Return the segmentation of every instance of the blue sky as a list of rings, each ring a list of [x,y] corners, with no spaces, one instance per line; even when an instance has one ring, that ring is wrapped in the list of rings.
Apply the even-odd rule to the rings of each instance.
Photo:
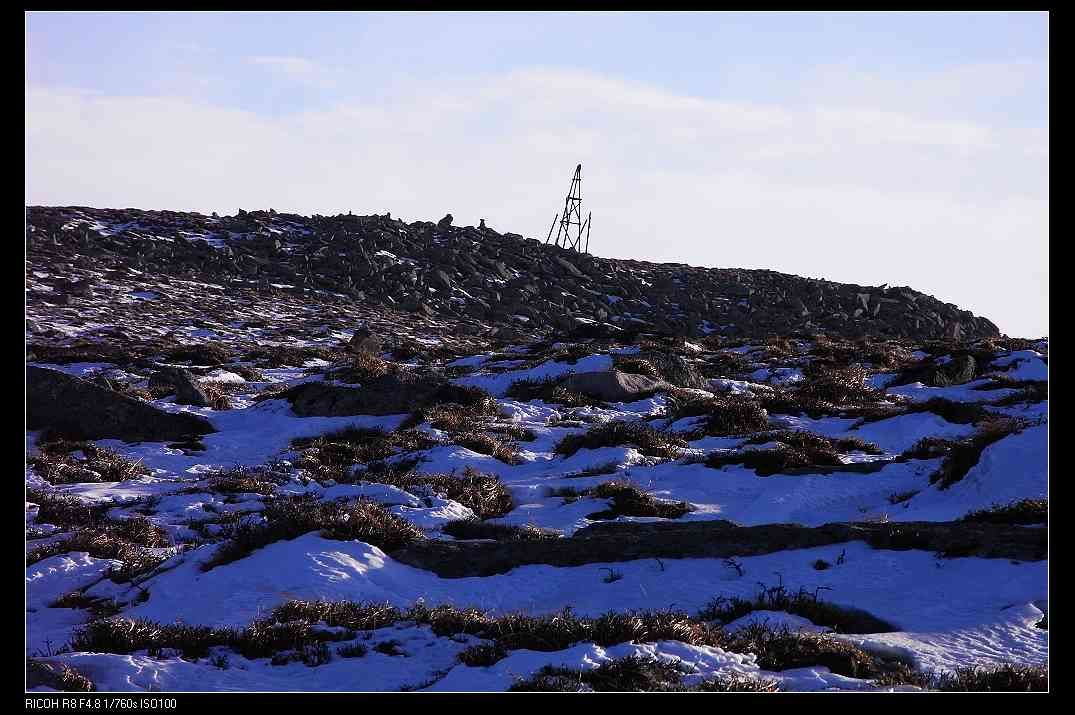
[[[27,15],[27,202],[219,211],[267,207],[303,213],[384,212],[410,219],[436,219],[450,210],[463,225],[485,218],[494,227],[543,238],[576,162],[584,163],[584,199],[594,212],[593,252],[602,255],[777,270],[866,284],[910,285],[992,318],[1009,334],[1045,335],[1048,316],[1048,15],[1038,13],[33,13]]]

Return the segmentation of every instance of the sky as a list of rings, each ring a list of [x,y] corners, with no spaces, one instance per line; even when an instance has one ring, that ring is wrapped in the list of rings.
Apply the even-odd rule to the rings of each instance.
[[[478,225],[544,240],[578,163],[583,163],[583,210],[593,213],[590,249],[596,255],[720,267],[761,268],[864,285],[909,286],[991,319],[1009,336],[1048,335],[1048,14],[1043,12],[447,13],[30,12],[26,14],[26,204],[220,212],[266,209],[304,214],[385,213],[407,220],[436,220],[451,212],[457,225]]]

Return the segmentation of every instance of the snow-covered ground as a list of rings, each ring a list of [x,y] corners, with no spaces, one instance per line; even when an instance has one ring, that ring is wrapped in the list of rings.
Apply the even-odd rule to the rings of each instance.
[[[753,597],[761,583],[822,591],[831,603],[861,609],[896,626],[895,632],[844,636],[868,652],[897,653],[927,672],[989,663],[1045,664],[1049,631],[1036,627],[1047,610],[1047,561],[940,557],[927,551],[880,551],[858,542],[739,558],[734,568],[725,559],[653,559],[563,567],[528,564],[494,576],[451,579],[405,564],[366,542],[329,540],[314,532],[259,548],[242,559],[202,571],[217,546],[197,543],[199,525],[229,513],[257,515],[271,496],[215,493],[205,480],[218,470],[285,460],[290,479],[275,494],[309,494],[321,500],[363,497],[377,501],[433,538],[452,539],[440,527],[474,512],[449,499],[372,482],[353,484],[319,483],[294,467],[299,456],[290,443],[350,426],[394,431],[408,416],[298,417],[285,399],[253,401],[250,393],[233,396],[233,408],[220,410],[179,405],[170,397],[153,401],[160,409],[202,414],[218,431],[203,438],[203,452],[157,443],[96,442],[144,466],[147,473],[124,481],[52,485],[28,467],[27,486],[106,505],[113,520],[144,514],[184,549],[135,583],[115,583],[107,573],[120,562],[78,551],[50,556],[27,566],[27,654],[69,664],[105,690],[163,691],[172,690],[502,690],[546,664],[583,668],[635,653],[679,662],[697,679],[717,674],[772,678],[787,690],[874,689],[872,682],[835,674],[820,666],[765,673],[752,654],[669,641],[601,646],[583,642],[557,652],[513,651],[490,667],[460,664],[457,655],[478,638],[437,636],[426,626],[402,623],[360,635],[360,643],[399,640],[400,656],[371,650],[361,658],[334,657],[324,665],[276,664],[228,652],[226,668],[219,659],[184,660],[175,654],[62,652],[76,630],[95,617],[87,608],[54,607],[56,599],[76,591],[92,599],[114,599],[121,617],[202,625],[243,627],[290,599],[376,601],[406,607],[418,602],[476,607],[495,615],[517,611],[543,615],[569,606],[582,616],[637,609],[672,609],[696,613],[715,597]],[[999,405],[994,412],[1027,419],[1021,429],[989,445],[962,479],[944,490],[931,481],[942,459],[896,458],[926,437],[965,441],[976,433],[976,425],[950,422],[934,412],[908,412],[863,424],[855,417],[769,414],[772,429],[807,431],[830,438],[856,437],[877,446],[881,453],[841,452],[841,462],[884,461],[877,470],[760,475],[744,465],[705,466],[706,456],[740,450],[748,437],[696,437],[692,418],[673,422],[666,393],[626,403],[581,408],[504,396],[513,381],[612,368],[614,356],[638,353],[636,346],[619,346],[571,362],[549,359],[528,368],[526,359],[490,361],[491,353],[456,358],[445,366],[472,371],[454,382],[483,388],[497,398],[505,422],[534,435],[521,443],[515,465],[461,446],[427,423],[418,427],[444,443],[409,455],[420,474],[461,472],[468,467],[497,476],[511,492],[513,509],[493,522],[553,529],[567,538],[612,504],[608,499],[562,496],[564,488],[583,490],[614,479],[626,479],[658,499],[689,502],[692,509],[680,521],[727,519],[741,525],[870,521],[953,521],[977,510],[1025,499],[1047,499],[1047,402]],[[634,444],[611,445],[563,456],[553,449],[562,438],[611,420],[638,420],[692,436],[678,459],[647,458]],[[920,383],[885,388],[896,375],[873,370],[867,381],[895,401],[920,403],[935,397],[986,405],[1018,393],[1014,388],[980,390],[990,377],[951,387],[928,387]],[[735,379],[713,380],[712,389],[737,393],[799,384],[805,377],[800,367],[767,364]],[[1036,350],[999,353],[990,368],[1013,380],[1046,380],[1047,364]],[[324,378],[295,369],[265,370],[263,381],[248,384],[236,373],[221,368],[203,379],[255,388]],[[27,528],[35,530],[29,548],[66,532],[36,520],[37,506],[27,502]],[[113,367],[105,362],[46,366],[87,378]],[[818,630],[796,615],[769,614],[773,620]],[[38,434],[30,433],[26,448],[34,456]],[[839,564],[818,571],[817,560]],[[619,517],[642,522],[656,517]]]

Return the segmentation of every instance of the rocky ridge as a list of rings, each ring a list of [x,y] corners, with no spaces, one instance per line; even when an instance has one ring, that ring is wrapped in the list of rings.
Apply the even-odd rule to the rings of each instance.
[[[39,301],[75,305],[108,278],[189,280],[237,295],[273,296],[276,304],[331,303],[350,313],[400,316],[413,325],[431,325],[460,334],[481,334],[510,339],[541,336],[552,332],[591,336],[639,332],[692,336],[714,333],[736,337],[822,333],[848,337],[949,338],[958,340],[996,336],[1000,332],[991,321],[906,287],[871,287],[805,278],[766,270],[697,267],[582,255],[515,234],[484,228],[451,226],[451,221],[406,223],[389,215],[300,216],[272,211],[244,211],[223,217],[181,212],[34,206],[27,209],[27,269],[46,269],[58,275],[46,286],[28,285],[28,314]]]

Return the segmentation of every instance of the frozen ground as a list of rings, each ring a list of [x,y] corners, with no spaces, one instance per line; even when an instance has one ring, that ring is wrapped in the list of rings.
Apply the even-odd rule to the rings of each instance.
[[[161,409],[202,414],[216,427],[198,450],[162,443],[95,442],[146,468],[122,481],[51,483],[39,468],[27,467],[27,485],[38,493],[68,495],[101,507],[112,521],[144,516],[168,536],[167,559],[128,582],[114,575],[123,558],[98,558],[83,550],[54,554],[27,565],[26,654],[72,665],[103,690],[503,690],[546,664],[585,668],[634,653],[678,662],[690,673],[685,681],[732,674],[773,679],[787,690],[866,690],[880,687],[868,679],[841,676],[820,665],[763,672],[755,654],[665,640],[604,646],[583,642],[555,652],[513,650],[492,665],[469,667],[457,655],[480,640],[471,636],[438,636],[424,625],[403,622],[357,635],[356,643],[399,642],[394,655],[371,648],[362,658],[333,657],[319,665],[245,658],[233,651],[192,660],[171,652],[79,652],[64,648],[78,629],[99,616],[241,628],[290,600],[313,600],[470,605],[494,615],[523,611],[537,616],[570,607],[578,614],[670,609],[696,614],[716,597],[753,597],[762,583],[821,593],[832,604],[861,609],[896,626],[893,632],[839,635],[870,653],[897,654],[919,670],[940,672],[971,665],[1010,663],[1041,666],[1048,658],[1048,630],[1038,626],[1047,612],[1047,562],[967,557],[945,558],[924,550],[879,550],[857,541],[810,549],[784,549],[736,559],[653,559],[572,566],[528,565],[493,576],[450,579],[402,563],[366,541],[328,539],[314,531],[257,548],[237,561],[202,570],[220,544],[213,537],[231,515],[257,516],[271,500],[305,493],[319,501],[368,498],[421,529],[427,538],[452,540],[441,527],[475,512],[445,496],[377,482],[375,472],[350,484],[310,478],[292,441],[350,427],[398,430],[409,415],[298,417],[286,399],[252,400],[256,391],[325,378],[332,362],[322,361],[296,367],[266,368],[255,382],[225,368],[203,371],[202,382],[230,382],[236,389],[228,409],[179,405],[172,396],[150,400]],[[627,480],[658,500],[690,505],[679,521],[725,519],[740,525],[874,521],[955,521],[977,510],[1047,496],[1047,401],[1024,400],[1016,381],[1047,380],[1047,345],[1035,350],[998,351],[981,377],[961,385],[934,388],[917,381],[886,388],[900,372],[867,364],[866,385],[877,387],[895,416],[868,419],[839,408],[818,416],[768,411],[769,429],[808,432],[832,439],[859,438],[877,450],[839,449],[839,464],[877,469],[803,469],[763,476],[741,462],[707,467],[707,458],[775,447],[750,435],[702,435],[697,416],[677,419],[666,391],[628,402],[579,406],[507,397],[513,382],[612,368],[614,360],[639,354],[638,345],[594,347],[593,352],[530,359],[524,345],[443,360],[457,384],[484,388],[497,399],[503,423],[532,438],[518,440],[517,458],[506,461],[457,444],[455,434],[422,421],[417,428],[440,443],[387,461],[413,460],[417,474],[462,473],[467,467],[498,477],[511,493],[512,507],[491,523],[539,527],[569,538],[614,503],[583,492],[613,479]],[[743,370],[711,380],[712,393],[755,394],[803,383],[811,346],[799,355],[767,357],[761,346],[744,345],[724,352],[747,361]],[[554,449],[560,440],[612,420],[638,421],[687,439],[676,457],[653,457],[637,444],[610,444],[565,456]],[[950,487],[935,479],[944,455],[911,454],[924,438],[971,442],[988,419],[1020,417],[1018,428],[981,449],[978,460]],[[216,489],[211,477],[236,466],[256,467],[277,460],[281,479],[272,495]],[[32,498],[26,505],[28,550],[64,539],[75,527],[43,521]],[[986,411],[972,420],[949,421],[943,411],[916,411],[912,406],[940,397],[952,404],[978,404]],[[132,369],[103,361],[44,365],[86,378]],[[756,612],[750,617],[807,631],[825,630],[795,614]],[[351,336],[343,331],[309,344],[337,346]],[[28,433],[28,455],[39,456],[40,433]],[[652,521],[653,516],[618,516],[619,521]],[[921,351],[912,358],[920,362],[942,356]],[[125,376],[146,385],[135,369]]]

